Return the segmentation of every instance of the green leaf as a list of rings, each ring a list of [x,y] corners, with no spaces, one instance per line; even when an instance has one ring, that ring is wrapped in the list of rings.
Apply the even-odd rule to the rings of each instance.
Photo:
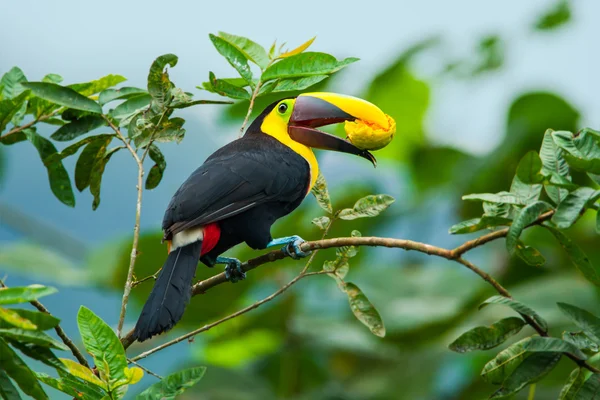
[[[77,320],[82,339],[86,349],[92,356],[99,371],[107,377],[107,380],[117,380],[126,378],[124,370],[127,366],[127,361],[124,348],[116,335],[110,327],[90,310],[82,305],[78,313]]]
[[[191,107],[197,105],[223,105],[234,104],[233,102],[229,101],[206,100],[194,100],[196,101],[192,101],[184,103],[171,104],[170,103],[169,108],[176,109],[181,109]]]
[[[527,356],[527,351],[523,348],[524,344],[528,342],[530,338],[526,338],[514,344],[497,354],[495,358],[488,362],[484,367],[481,373],[481,376],[484,381],[494,384],[501,384],[518,366]]]
[[[581,387],[581,388],[576,394],[575,399],[580,400],[595,399],[600,391],[600,373],[595,373],[590,376]]]
[[[135,399],[138,400],[154,400],[158,399],[165,400],[173,400],[187,389],[192,387],[200,381],[204,375],[206,368],[204,367],[195,367],[174,373],[164,378],[139,394]]]
[[[252,78],[252,73],[246,57],[240,50],[226,40],[213,34],[209,34],[209,37],[217,51],[226,58],[230,65],[236,69],[242,78],[244,78],[253,88],[254,84]]]
[[[155,163],[150,170],[147,177],[145,184],[145,188],[148,190],[156,188],[159,184],[162,179],[164,172],[166,168],[166,161],[161,151],[156,145],[152,144],[149,149],[149,156]]]
[[[222,96],[228,97],[234,99],[247,100],[251,97],[247,90],[241,87],[236,86],[225,81],[216,78],[213,72],[209,72],[209,81],[212,88],[214,92]]]
[[[566,315],[581,329],[596,342],[600,344],[600,319],[587,311],[569,304],[559,302],[557,304],[560,310]]]
[[[81,135],[89,132],[99,127],[107,125],[105,121],[102,117],[95,115],[88,115],[61,126],[60,128],[51,135],[51,138],[57,141],[69,141]]]
[[[545,132],[540,152],[540,156],[544,169],[552,174],[551,181],[556,181],[561,178],[569,182],[571,180],[569,167],[563,156],[563,150],[556,146],[552,137],[552,130],[550,129]],[[566,196],[568,194],[568,190],[547,184],[545,186],[545,191],[553,202],[557,204],[561,202]]]
[[[553,6],[536,21],[535,25],[535,29],[540,30],[551,30],[556,28],[562,26],[571,20],[571,12],[569,2],[566,0],[557,0]]]
[[[325,211],[330,214],[332,214],[333,210],[330,197],[328,190],[326,181],[323,175],[320,172],[314,186],[312,187],[311,192],[315,197],[319,206]]]
[[[354,283],[346,282],[343,288],[346,293],[347,294],[351,309],[357,319],[370,329],[371,332],[377,336],[384,337],[386,332],[383,322],[377,310],[360,289]]]
[[[572,343],[558,338],[533,336],[529,338],[530,340],[524,344],[524,349],[529,352],[552,352],[569,353],[583,360],[587,360],[587,356],[576,346]]]
[[[320,216],[322,217],[313,218],[311,222],[322,230],[325,230],[330,223],[330,218],[326,216]]]
[[[148,87],[148,93],[161,109],[169,104],[171,100],[171,91],[174,87],[174,84],[169,80],[169,76],[165,69],[167,65],[175,67],[179,58],[173,54],[166,54],[156,58],[152,64],[149,73],[147,81]]]
[[[482,218],[478,218],[472,219],[453,225],[449,230],[449,234],[462,234],[471,233],[479,231],[483,229],[488,229],[493,228],[499,226],[507,226],[511,224],[512,220],[508,218],[491,216],[484,215]]]
[[[557,146],[564,150],[563,155],[569,165],[577,170],[583,171],[594,174],[600,174],[600,134],[590,129],[584,129],[575,137],[572,132],[560,131],[553,132],[553,140]]]
[[[0,329],[0,336],[4,337],[4,338],[26,343],[32,343],[44,347],[48,347],[63,350],[68,350],[68,348],[62,343],[55,340],[44,332],[20,329],[16,328],[12,328],[10,329]]]
[[[499,304],[508,306],[520,314],[525,315],[533,319],[544,331],[548,330],[547,324],[545,320],[529,307],[511,298],[509,298],[502,296],[498,295],[489,298],[482,303],[479,307],[479,309],[483,308],[489,304]]]
[[[20,83],[23,82],[28,82],[22,70],[16,66],[4,74],[0,80],[0,87],[2,87],[2,91],[0,91],[0,95],[5,99],[11,99],[20,95],[25,89]]]
[[[53,193],[62,203],[71,207],[75,207],[75,200],[69,175],[61,161],[51,157],[52,155],[57,153],[56,147],[47,139],[39,135],[32,129],[24,129],[24,133],[29,141],[34,145],[47,170],[50,186]]]
[[[157,142],[166,143],[174,141],[180,143],[183,139],[186,131],[182,127],[186,120],[176,117],[163,122],[161,125],[156,128],[156,132],[152,135],[144,138],[146,140],[140,140],[137,144],[138,147],[145,147],[149,142],[152,137],[152,141]]]
[[[563,332],[562,336],[563,340],[564,340],[573,344],[582,350],[586,350],[590,351],[594,353],[598,352],[600,348],[597,343],[593,342],[584,332]]]
[[[349,266],[348,257],[339,256],[333,261],[325,261],[323,265],[323,270],[332,273],[334,278],[344,279],[349,271]],[[343,281],[337,281],[340,286],[341,290],[345,292],[344,285]]]
[[[98,135],[94,140],[87,144],[81,153],[77,161],[75,169],[75,183],[77,188],[80,192],[90,186],[92,171],[97,162],[101,162],[105,155],[108,146],[112,140],[111,136]]]
[[[559,395],[559,400],[573,400],[577,399],[577,396],[585,382],[585,377],[586,377],[584,369],[580,368],[576,368],[576,369],[572,371],[565,385],[562,389]]]
[[[540,157],[537,152],[533,151],[529,151],[520,161],[517,170],[516,175],[523,183],[528,184],[534,184],[542,182],[545,179],[541,172],[542,168],[542,161]]]
[[[496,217],[509,218],[511,213],[512,205],[505,203],[493,203],[484,201],[482,204],[482,207],[484,211],[484,216]]]
[[[95,210],[97,209],[100,203],[100,194],[102,178],[104,172],[107,164],[112,156],[119,150],[121,149],[121,147],[117,147],[110,150],[106,151],[102,158],[97,159],[95,163],[91,172],[90,179],[90,192],[94,197],[92,205],[92,209]]]
[[[313,76],[329,75],[336,72],[350,64],[359,60],[358,58],[347,58],[341,61],[336,60],[333,56],[325,53],[311,52],[305,52],[284,59],[274,64],[264,71],[261,78],[262,81],[267,81],[275,79],[289,79]]]
[[[538,201],[541,194],[543,184],[527,184],[522,182],[518,177],[519,176],[514,176],[513,180],[511,184],[510,192],[515,194],[521,198],[522,203],[528,205]]]
[[[495,194],[487,193],[471,194],[462,196],[462,200],[471,200],[482,201],[490,203],[497,203],[519,205],[525,205],[524,200],[519,196],[513,193],[503,191]]]
[[[90,96],[94,94],[98,93],[127,80],[123,76],[110,74],[99,79],[88,82],[69,85],[67,87],[72,89],[85,96]]]
[[[37,325],[36,325],[31,321],[27,319],[22,317],[19,313],[12,309],[7,309],[0,306],[0,320],[4,321],[13,327],[16,327],[22,329],[29,330],[33,330],[37,329]]]
[[[124,100],[142,94],[147,94],[146,90],[134,87],[124,87],[117,89],[106,89],[99,93],[98,102],[103,105],[116,100]]]
[[[600,196],[600,192],[588,187],[580,187],[566,196],[563,201],[558,204],[556,211],[552,218],[552,222],[554,222],[558,228],[563,229],[569,228],[578,218],[588,203],[594,203]]]
[[[265,50],[262,46],[247,38],[223,32],[219,32],[219,36],[242,53],[249,60],[257,65],[263,70],[266,68],[269,62],[269,58]]]
[[[36,373],[36,377],[42,382],[77,399],[90,400],[98,400],[105,399],[106,392],[98,387],[74,377],[70,374],[58,371],[61,379],[53,378],[46,374],[40,373]]]
[[[145,94],[141,94],[139,95],[134,95],[119,105],[111,112],[111,116],[116,119],[123,121],[127,117],[139,112],[148,108],[152,99],[151,95]]]
[[[391,196],[383,194],[378,195],[370,195],[362,198],[357,201],[352,209],[344,209],[339,212],[339,218],[346,220],[353,220],[358,218],[371,217],[377,216],[396,200]]]
[[[61,152],[52,154],[45,159],[46,163],[58,161],[62,160],[74,154],[82,147],[94,141],[102,139],[114,138],[117,135],[113,134],[101,134],[99,135],[89,136],[63,149]]]
[[[515,250],[515,254],[521,258],[526,264],[533,266],[541,266],[545,264],[545,259],[541,253],[536,249],[523,243],[522,241],[518,240]]]
[[[586,255],[581,248],[562,232],[548,225],[544,224],[544,228],[548,229],[556,238],[565,251],[576,268],[584,275],[586,279],[598,286],[600,286],[600,271],[597,270]]]
[[[0,369],[0,398],[7,400],[21,400],[21,397],[17,389],[13,384],[8,376],[5,371]]]
[[[542,201],[538,201],[523,208],[517,212],[506,236],[506,246],[509,253],[514,255],[517,251],[517,244],[523,230],[536,221],[540,215],[552,209],[552,207],[547,203]]]
[[[37,380],[34,374],[27,366],[24,362],[8,345],[1,337],[0,339],[0,364],[7,375],[11,377],[18,385],[24,393],[38,400],[43,400],[48,399],[48,397]]]
[[[6,99],[0,101],[0,134],[11,121],[16,114],[20,111],[22,107],[25,103],[29,95],[30,91],[25,91],[13,99]]]
[[[297,91],[304,90],[328,78],[328,75],[316,75],[312,76],[304,77],[296,79],[284,79],[278,80],[273,88],[269,90],[269,93],[281,92],[290,91]]]
[[[531,355],[518,365],[509,377],[502,383],[502,387],[490,396],[490,399],[496,399],[508,397],[519,391],[529,384],[537,382],[551,371],[557,364],[561,358],[561,354],[541,352]]]
[[[100,105],[94,101],[82,95],[70,88],[61,86],[53,83],[37,82],[25,82],[20,84],[31,90],[33,94],[43,99],[69,108],[101,114],[102,113],[102,109]]]
[[[503,343],[510,337],[520,332],[525,323],[521,318],[514,317],[510,317],[501,320],[489,326],[480,326],[472,329],[464,333],[449,345],[449,349],[459,353],[463,353],[475,350],[487,350],[495,347]]]
[[[16,287],[0,289],[0,304],[12,304],[28,302],[35,300],[41,297],[49,295],[57,292],[56,288],[39,285],[32,285],[24,287]]]
[[[59,324],[60,320],[50,314],[31,310],[23,309],[11,308],[10,311],[16,313],[20,317],[24,319],[29,321],[35,325],[37,330],[43,331],[51,329],[55,327]],[[15,326],[6,322],[0,321],[0,328],[11,328]]]
[[[64,365],[48,347],[41,346],[29,343],[22,343],[14,340],[9,343],[27,356],[31,358],[39,361],[58,370],[66,370],[66,367]]]

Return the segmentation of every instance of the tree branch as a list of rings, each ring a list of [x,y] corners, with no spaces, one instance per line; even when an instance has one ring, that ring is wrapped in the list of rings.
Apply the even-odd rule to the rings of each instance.
[[[489,283],[501,294],[507,296],[499,288],[503,288],[488,274],[480,270],[471,264],[465,265],[466,260],[461,259],[461,255],[488,242],[507,236],[508,228],[504,228],[487,234],[475,239],[468,241],[453,249],[446,249],[415,241],[391,238],[371,237],[344,237],[302,243],[301,250],[306,251],[346,246],[372,246],[394,248],[399,248],[409,251],[417,251],[429,255],[433,255],[450,260],[455,260],[471,269]],[[265,264],[286,258],[286,254],[280,250],[276,250],[249,260],[242,264],[242,269],[246,272]],[[228,282],[223,272],[212,277],[196,283],[192,288],[192,297],[203,293],[216,286]],[[122,338],[123,347],[128,348],[133,342],[133,329]],[[538,225],[547,220],[554,214],[553,210],[543,214],[533,223],[529,226]]]
[[[136,188],[137,192],[136,212],[134,228],[132,248],[130,258],[130,262],[122,300],[119,319],[117,327],[117,336],[121,338],[122,329],[126,314],[126,309],[132,286],[135,264],[138,252],[137,250],[139,241],[140,225],[143,188],[143,175],[144,177],[143,160],[138,155],[136,151],[126,139],[118,127],[106,116],[102,115],[104,119],[115,132],[120,140],[122,141],[133,157],[138,167],[137,182]]]
[[[90,367],[86,359],[70,338],[66,334],[58,323],[54,329],[63,342],[71,351],[80,364],[90,369]],[[43,304],[36,300],[30,302],[33,306],[41,312],[51,315],[49,311]],[[4,288],[8,288],[1,279],[0,282],[0,287]]]
[[[463,254],[484,244],[507,235],[508,227],[466,242],[453,249],[446,249],[419,242],[401,239],[372,237],[346,237],[330,239],[324,239],[332,222],[330,222],[321,240],[302,243],[301,251],[313,251],[312,255],[300,274],[270,296],[219,320],[188,333],[138,355],[130,360],[136,361],[163,349],[208,330],[220,324],[244,314],[277,297],[302,278],[327,273],[323,271],[308,273],[308,268],[316,253],[320,249],[348,246],[376,246],[416,251],[426,254],[436,256],[459,263],[475,273],[491,285],[500,294],[505,297],[512,298],[508,291],[490,275],[462,257]],[[287,256],[282,250],[270,252],[250,260],[242,264],[242,269],[247,272],[261,265],[285,258]],[[226,281],[224,272],[193,285],[192,296],[203,292]],[[521,314],[522,319],[542,336],[548,336],[547,332],[534,320],[529,316]],[[563,353],[581,367],[596,373],[600,370],[575,356],[569,353]],[[528,226],[538,225],[552,217],[554,211],[550,211],[541,215],[538,219]],[[131,330],[121,341],[126,349],[133,343]]]

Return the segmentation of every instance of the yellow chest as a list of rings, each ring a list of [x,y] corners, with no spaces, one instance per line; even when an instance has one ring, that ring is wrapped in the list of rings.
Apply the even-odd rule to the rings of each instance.
[[[276,116],[268,115],[261,126],[261,131],[273,137],[283,144],[291,149],[305,159],[309,165],[310,173],[310,181],[307,193],[310,192],[316,181],[319,173],[319,168],[317,160],[311,148],[295,141],[290,138],[287,132],[287,124]]]

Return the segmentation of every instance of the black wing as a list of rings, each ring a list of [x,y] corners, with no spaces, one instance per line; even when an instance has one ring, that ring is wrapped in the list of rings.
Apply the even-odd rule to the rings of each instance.
[[[166,211],[163,221],[163,227],[166,239],[181,231],[221,220],[235,215],[257,206],[271,201],[292,202],[306,194],[310,175],[308,164],[303,158],[275,139],[263,134],[259,134],[237,140],[223,147],[216,152],[184,182],[173,197]]]

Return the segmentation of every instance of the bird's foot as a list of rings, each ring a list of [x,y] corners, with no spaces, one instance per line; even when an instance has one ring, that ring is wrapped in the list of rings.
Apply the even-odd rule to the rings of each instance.
[[[266,247],[270,247],[278,245],[285,244],[285,245],[281,250],[287,255],[293,259],[297,260],[308,256],[312,252],[308,251],[306,252],[301,250],[301,245],[306,242],[304,239],[297,235],[286,237],[272,240]]]
[[[216,262],[222,264],[226,264],[225,271],[225,275],[227,280],[233,283],[240,281],[246,278],[246,275],[242,268],[242,263],[238,259],[226,257],[217,257]]]

